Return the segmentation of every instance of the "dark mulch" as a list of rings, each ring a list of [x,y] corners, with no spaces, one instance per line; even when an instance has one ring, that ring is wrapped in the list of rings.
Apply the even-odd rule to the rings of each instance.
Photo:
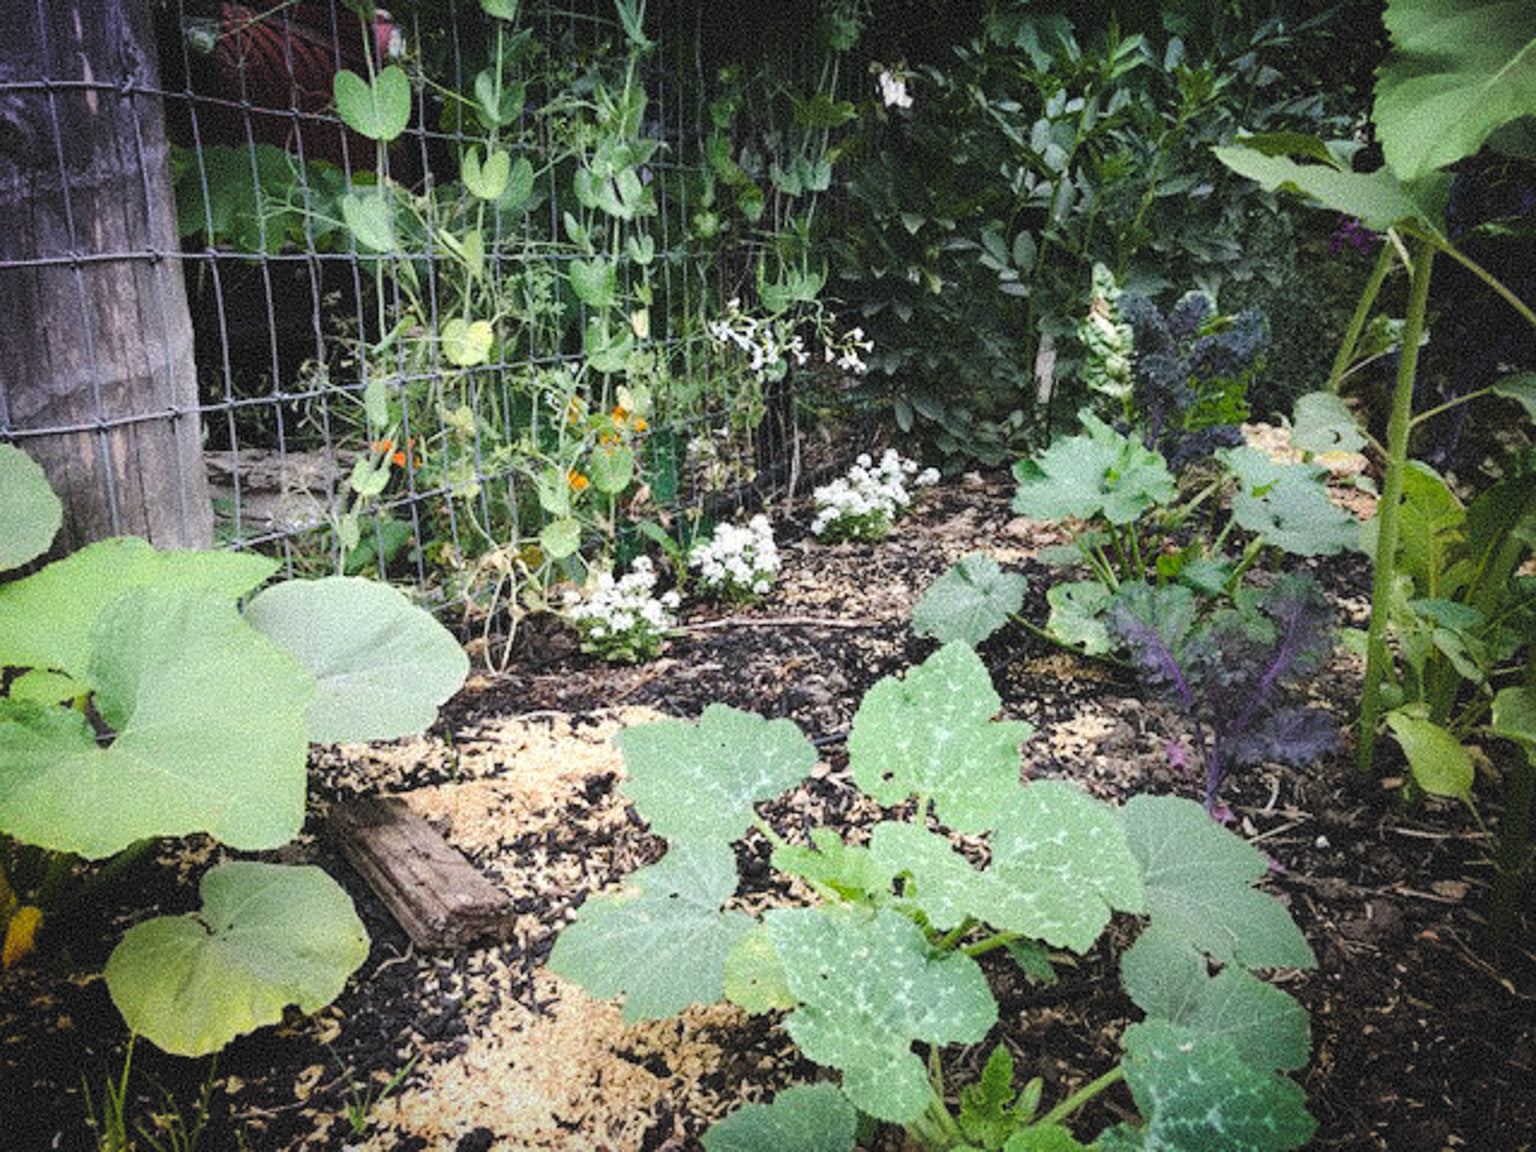
[[[1518,936],[1497,956],[1484,947],[1481,918],[1491,875],[1488,848],[1469,815],[1450,803],[1403,810],[1393,789],[1355,779],[1348,751],[1303,771],[1271,767],[1229,782],[1224,796],[1240,828],[1276,861],[1268,886],[1287,902],[1319,957],[1316,971],[1286,975],[1284,986],[1311,1010],[1315,1053],[1301,1079],[1319,1126],[1315,1149],[1512,1150],[1536,1147],[1536,902],[1528,891]],[[949,483],[881,545],[824,547],[782,528],[787,571],[770,600],[736,614],[697,604],[661,660],[638,668],[608,668],[580,655],[565,632],[526,621],[506,672],[480,677],[446,709],[437,730],[463,743],[500,718],[552,712],[579,717],[633,704],[691,718],[713,701],[793,720],[823,747],[826,768],[793,799],[768,811],[775,823],[825,822],[845,828],[877,817],[849,788],[840,744],[862,695],[877,679],[920,662],[934,647],[906,627],[913,600],[950,561],[978,546],[1031,577],[1030,615],[1043,620],[1047,574],[1032,558],[1039,529],[1011,519],[1003,477]],[[317,1115],[344,1116],[353,1082],[399,1070],[413,1051],[451,1060],[481,1019],[461,994],[468,976],[496,966],[502,994],[540,1011],[537,972],[561,925],[590,888],[532,888],[517,897],[526,923],[511,947],[419,956],[372,895],[316,836],[294,851],[324,864],[351,890],[374,940],[369,963],[319,1022],[297,1019],[238,1040],[220,1055],[205,1149],[343,1148],[358,1139],[342,1121],[318,1136]],[[169,844],[88,918],[53,927],[38,955],[0,980],[0,1146],[14,1150],[91,1148],[81,1078],[96,1096],[122,1060],[126,1036],[100,979],[92,977],[124,926],[147,912],[188,910],[211,845]],[[1025,751],[1029,773],[1075,778],[1104,797],[1190,788],[1168,752],[1185,734],[1178,717],[1111,670],[1055,652],[1021,630],[1007,629],[982,648],[1008,713],[1037,727]],[[1114,964],[1132,926],[1118,924],[1059,986],[1042,990],[993,965],[1005,1033],[1025,1075],[1044,1075],[1051,1091],[1102,1073],[1133,1010],[1119,991]],[[558,829],[507,833],[503,867],[548,868],[555,858],[582,865],[595,888],[654,854],[657,844],[626,816],[614,779],[595,776],[561,816]],[[762,1069],[777,1083],[808,1075],[767,1019],[732,1035],[740,1067],[720,1070],[721,1085]],[[209,1065],[166,1057],[143,1041],[134,1050],[134,1089],[143,1109],[161,1085],[185,1106]],[[659,1107],[640,1149],[693,1149],[709,1119]],[[1362,566],[1338,562],[1321,568],[1346,617],[1357,616],[1365,596]],[[1358,668],[1342,657],[1319,682],[1318,695],[1346,718],[1358,687]],[[360,785],[329,756],[317,754],[313,794],[317,811]],[[509,1148],[498,1131],[466,1122],[454,1146],[394,1133],[386,1147]],[[1130,1099],[1111,1091],[1085,1117],[1084,1132],[1123,1117]],[[762,845],[748,839],[741,852],[748,879],[771,887]],[[402,791],[442,782],[448,770],[428,764],[387,786]],[[1484,818],[1497,825],[1497,788],[1486,788]],[[665,1065],[665,1055],[635,1053],[632,1061]]]

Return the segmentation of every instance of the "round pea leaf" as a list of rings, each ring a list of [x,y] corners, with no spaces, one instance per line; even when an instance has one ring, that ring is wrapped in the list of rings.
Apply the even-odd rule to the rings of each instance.
[[[346,892],[321,869],[236,860],[210,869],[199,885],[204,905],[196,916],[160,917],[133,926],[109,958],[104,973],[109,993],[130,1028],[173,1055],[198,1056],[219,1050],[235,1037],[280,1020],[288,1003],[310,1013],[332,1001],[368,955],[369,938]]]

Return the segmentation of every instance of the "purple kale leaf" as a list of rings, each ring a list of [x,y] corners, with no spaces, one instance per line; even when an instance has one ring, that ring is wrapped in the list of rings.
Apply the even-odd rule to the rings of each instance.
[[[1234,769],[1269,759],[1302,764],[1332,749],[1337,733],[1335,721],[1325,711],[1297,704],[1293,698],[1298,688],[1321,668],[1333,649],[1334,627],[1331,606],[1314,580],[1306,574],[1285,574],[1263,591],[1241,590],[1234,605],[1201,615],[1188,588],[1129,584],[1123,587],[1110,611],[1110,622],[1148,686],[1177,705],[1199,725],[1204,765],[1203,798],[1208,810],[1215,811],[1220,782]]]

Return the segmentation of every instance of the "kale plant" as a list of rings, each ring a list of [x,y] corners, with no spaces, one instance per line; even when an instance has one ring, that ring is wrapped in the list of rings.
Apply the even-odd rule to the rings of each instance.
[[[1207,811],[1215,814],[1220,783],[1231,771],[1268,759],[1302,764],[1331,749],[1337,737],[1336,723],[1326,711],[1293,702],[1294,686],[1316,672],[1332,652],[1334,632],[1331,608],[1319,585],[1307,574],[1290,572],[1259,593],[1248,589],[1235,596],[1233,605],[1201,615],[1193,591],[1181,585],[1123,587],[1110,610],[1110,626],[1123,641],[1146,682],[1172,700],[1201,727],[1202,795]]]

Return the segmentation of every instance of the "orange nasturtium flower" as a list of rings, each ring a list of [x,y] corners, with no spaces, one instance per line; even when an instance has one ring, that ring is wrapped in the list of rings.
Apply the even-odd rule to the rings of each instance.
[[[571,489],[578,492],[587,488],[589,484],[588,478],[583,474],[575,470],[571,470],[568,474],[568,482]]]
[[[386,439],[370,442],[370,450],[377,453],[391,453],[390,458],[396,466],[404,467],[406,463],[406,452],[414,446],[414,438],[408,438],[404,449],[396,449],[394,441]],[[420,466],[422,460],[418,456],[414,461],[415,466]]]

